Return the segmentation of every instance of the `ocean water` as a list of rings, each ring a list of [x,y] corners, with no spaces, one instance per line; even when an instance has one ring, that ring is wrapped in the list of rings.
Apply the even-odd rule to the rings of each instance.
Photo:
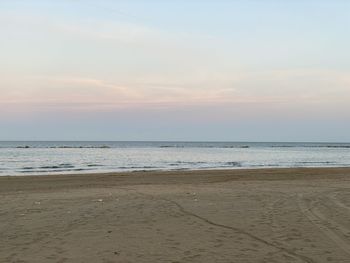
[[[11,175],[28,175],[39,174],[115,172],[153,170],[239,169],[246,168],[295,167],[350,167],[350,143],[282,143],[234,142],[99,142],[27,142],[0,142],[0,176]]]

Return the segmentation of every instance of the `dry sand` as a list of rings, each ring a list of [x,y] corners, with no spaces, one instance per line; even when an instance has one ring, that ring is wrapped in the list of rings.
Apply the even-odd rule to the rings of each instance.
[[[0,177],[0,262],[199,262],[350,262],[350,169],[333,169],[280,169],[180,172],[143,172],[123,174],[71,175],[50,176]]]

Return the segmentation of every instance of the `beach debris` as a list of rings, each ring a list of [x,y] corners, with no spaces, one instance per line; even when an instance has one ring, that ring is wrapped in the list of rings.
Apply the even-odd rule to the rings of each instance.
[[[103,199],[97,199],[97,202],[103,202]]]
[[[42,203],[38,201],[37,201],[33,204],[40,205]]]
[[[194,199],[195,202],[199,201],[197,200],[199,199]]]

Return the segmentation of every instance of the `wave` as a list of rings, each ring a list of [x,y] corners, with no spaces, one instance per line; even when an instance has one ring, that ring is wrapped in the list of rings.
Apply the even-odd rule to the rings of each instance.
[[[76,168],[74,169],[48,169],[50,170],[40,169],[24,170],[20,170],[16,172],[25,173],[45,173],[62,172],[70,172],[87,171],[92,169],[80,168]]]
[[[350,145],[271,145],[273,146],[269,146],[269,148],[342,148],[346,149],[350,148]]]
[[[55,165],[51,166],[40,166],[39,169],[62,169],[69,168],[73,168],[76,166],[72,165]]]
[[[300,147],[302,146],[297,146],[283,145],[272,145],[274,146],[270,146],[270,148],[295,148]]]
[[[9,148],[26,149],[32,148],[51,149],[108,149],[112,147],[104,145],[100,146],[49,146],[45,147],[41,146],[31,146],[25,145],[26,146],[7,147]]]
[[[185,146],[181,145],[163,145],[159,146],[159,148],[185,148]]]
[[[327,146],[315,146],[313,147],[320,148],[350,148],[350,145],[345,145],[347,146],[343,145],[345,146],[339,146],[329,145]]]
[[[226,167],[242,167],[242,163],[234,161],[224,162],[216,163],[197,161],[199,162],[183,161],[179,161],[177,162],[169,163],[168,166],[176,166],[180,167],[184,165],[190,166],[194,168],[200,167],[201,168],[207,168]],[[189,167],[183,167],[187,169]]]
[[[178,161],[174,162],[174,164],[204,164],[207,162],[199,161]]]
[[[326,161],[300,161],[302,162],[297,162],[297,164],[336,164],[336,162]]]
[[[247,166],[248,169],[249,167],[256,168],[262,168],[277,167],[294,167],[289,165],[285,166],[287,165],[273,164],[249,164],[251,165]]]
[[[212,145],[187,145],[189,146],[181,145],[160,145],[162,146],[158,146],[158,148],[236,148],[240,149],[249,148],[251,147],[247,145],[237,145],[233,146],[233,145],[222,146],[216,145],[218,146]]]
[[[32,148],[53,149],[108,149],[113,148],[117,149],[124,148],[186,148],[204,148],[211,149],[209,148],[228,149],[237,149],[260,148],[319,148],[350,149],[350,144],[345,143],[343,144],[336,144],[328,143],[330,144],[304,143],[284,143],[256,143],[242,144],[218,143],[198,144],[194,143],[164,144],[155,143],[145,144],[103,144],[98,144],[94,145],[88,144],[73,144],[71,145],[67,144],[58,145],[42,144],[35,144],[13,145],[1,145],[0,143],[0,148],[7,148],[28,149]]]
[[[250,148],[250,146],[246,145],[242,145],[240,146],[227,146],[217,147],[220,148],[242,148],[240,149]]]
[[[90,167],[102,167],[105,165],[97,164],[88,164],[85,166]]]
[[[25,170],[32,170],[37,168],[34,167],[23,167],[20,169]]]
[[[75,167],[74,165],[67,163],[61,163],[63,164],[53,165],[48,165],[36,167],[26,166],[27,167],[22,167],[21,170],[25,170],[27,171],[34,170],[51,169],[70,169]]]
[[[236,167],[242,167],[242,163],[233,161],[229,162],[225,162],[224,164],[225,166]]]
[[[155,166],[119,166],[121,167],[117,167],[117,169],[161,169],[161,167]]]
[[[59,148],[57,149],[108,149],[112,147],[109,146],[104,145],[100,146],[55,146],[47,147],[53,149]]]
[[[179,167],[185,165],[193,166],[194,167],[200,165],[206,164],[206,162],[182,162],[178,161],[180,162],[169,163],[166,165],[171,166],[177,166]]]

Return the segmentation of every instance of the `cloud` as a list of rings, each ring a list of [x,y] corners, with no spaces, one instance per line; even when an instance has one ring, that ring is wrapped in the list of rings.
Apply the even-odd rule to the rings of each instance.
[[[8,80],[7,84],[8,90],[2,90],[1,105],[20,105],[20,107],[33,106],[41,108],[49,108],[90,111],[97,110],[114,110],[124,108],[177,108],[183,106],[205,106],[232,105],[246,103],[254,105],[264,103],[277,104],[293,108],[299,105],[324,104],[337,106],[337,103],[344,103],[350,98],[349,79],[347,72],[293,70],[295,71],[286,71],[244,72],[233,74],[204,74],[181,76],[176,75],[170,76],[136,76],[132,79],[127,77],[113,80],[107,80],[77,76],[28,76],[23,78]]]
[[[345,97],[349,98],[350,94],[349,83],[349,72],[345,71],[324,70],[306,69],[293,69],[291,70],[276,70],[252,72],[247,72],[241,75],[239,80],[241,93],[263,97],[266,96],[275,96],[287,99],[295,99],[311,101],[314,100],[320,101],[333,100],[341,100]]]
[[[198,104],[222,100],[229,94],[234,93],[233,89],[224,88],[210,89],[203,86],[203,89],[197,88],[186,87],[186,83],[173,83],[173,86],[166,82],[162,84],[161,80],[155,83],[140,80],[132,81],[110,82],[98,79],[77,77],[57,77],[35,76],[22,79],[16,84],[12,82],[12,87],[17,86],[18,88],[12,89],[7,91],[2,98],[2,102],[7,102],[49,105],[49,103],[66,105],[69,103],[79,105],[92,105],[104,107],[105,105],[117,107],[131,107],[139,105],[168,105],[191,104]],[[20,85],[27,85],[24,87],[22,86],[20,94],[13,90],[19,90]]]

